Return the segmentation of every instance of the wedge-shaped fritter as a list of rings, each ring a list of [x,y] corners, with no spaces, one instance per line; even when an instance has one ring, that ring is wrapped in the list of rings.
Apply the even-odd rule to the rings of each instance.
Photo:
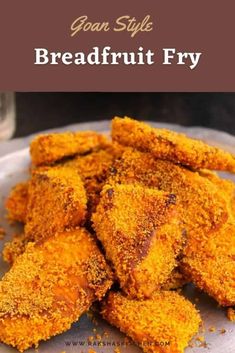
[[[216,172],[213,172],[209,170],[199,170],[200,175],[208,179],[215,185],[216,185],[219,190],[219,193],[222,194],[227,202],[228,207],[232,214],[235,216],[235,184],[231,180],[225,179],[219,177]]]
[[[182,260],[182,267],[185,273],[189,275],[193,282],[200,288],[216,299],[221,306],[235,306],[235,220],[232,216],[223,226],[216,230],[209,232],[193,232],[188,238],[187,245],[184,250],[184,256]]]
[[[29,243],[24,254],[18,257],[11,269],[3,278],[0,284],[0,341],[18,348],[21,352],[33,345],[37,346],[39,341],[48,339],[52,336],[68,330],[71,326],[91,305],[96,299],[100,300],[112,284],[111,273],[105,261],[94,240],[85,229],[80,228],[70,232],[61,233],[37,244]]]
[[[115,160],[121,156],[124,150],[123,147],[116,144],[109,143],[102,149],[93,152],[84,156],[78,156],[73,159],[68,161],[63,164],[76,170],[79,174],[84,183],[87,195],[88,201],[88,208],[91,214],[95,210],[100,198],[100,193],[110,173],[111,168]]]
[[[25,229],[26,236],[30,239],[37,240],[43,237],[52,235],[56,232],[64,231],[67,228],[72,228],[81,224],[84,222],[86,214],[86,207],[87,201],[86,194],[83,183],[77,172],[71,168],[65,167],[56,167],[43,170],[35,171],[29,184],[28,196],[27,213]]]
[[[33,165],[51,164],[66,157],[72,156],[78,154],[84,154],[89,152],[100,147],[104,144],[106,144],[107,140],[105,136],[92,131],[86,131],[82,132],[75,132],[55,133],[38,135],[31,143],[30,150]]]
[[[8,212],[8,219],[11,221],[16,221],[20,222],[25,223],[26,219],[27,202],[28,198],[28,182],[21,182],[16,185],[11,191],[5,203],[5,206]]]
[[[102,191],[102,195],[101,200],[93,217],[94,226],[97,236],[103,245],[108,259],[110,260],[114,268],[122,289],[132,297],[148,297],[165,282],[176,264],[176,258],[181,247],[181,230],[178,223],[176,202],[175,195],[139,186],[125,185],[116,185],[112,186],[106,185]]]
[[[108,182],[111,184],[130,184],[143,185],[152,188],[175,194],[177,199],[178,209],[178,214],[181,219],[182,225],[184,229],[184,237],[187,238],[187,233],[191,230],[197,230],[201,229],[205,232],[217,229],[225,223],[229,216],[229,212],[226,206],[226,200],[216,185],[206,178],[202,177],[198,172],[194,172],[186,168],[176,165],[171,162],[157,159],[150,153],[144,153],[130,149],[127,149],[124,153],[121,159],[116,162],[114,166],[112,175]]]
[[[235,301],[235,251],[235,230],[234,217],[230,207],[231,201],[231,192],[233,185],[227,181],[219,181],[218,177],[214,176],[212,181],[198,173],[176,165],[170,162],[156,159],[150,154],[136,151],[130,149],[123,153],[123,158],[115,163],[113,175],[109,182],[114,185],[118,183],[144,185],[148,187],[157,188],[176,195],[178,206],[178,216],[184,229],[183,233],[185,242],[181,256],[181,267],[187,276],[193,280],[195,284],[215,298],[221,305],[234,305]],[[221,187],[225,182],[227,189]]]
[[[193,305],[187,300],[175,292],[171,291],[156,292],[151,299],[138,301],[129,299],[120,293],[110,292],[107,299],[103,302],[102,309],[102,315],[109,323],[117,327],[129,336],[147,353],[183,353],[192,337],[196,334],[199,328],[201,321],[199,314]]]
[[[169,130],[153,128],[146,124],[126,117],[122,118],[115,117],[112,123],[112,139],[123,145],[132,147],[144,152],[149,152],[154,153],[155,157],[168,160],[178,164],[182,164],[196,169],[203,168],[218,170],[225,170],[235,173],[235,157],[231,154],[220,149],[206,144],[199,140],[189,138],[183,134],[177,133]]]

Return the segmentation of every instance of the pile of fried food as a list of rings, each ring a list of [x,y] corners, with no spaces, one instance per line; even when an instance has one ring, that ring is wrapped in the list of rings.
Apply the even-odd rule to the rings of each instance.
[[[24,223],[24,233],[16,236],[4,247],[3,258],[12,265],[9,272],[5,274],[0,284],[0,341],[16,347],[22,352],[31,346],[69,329],[73,323],[97,301],[103,318],[129,336],[148,353],[158,352],[182,353],[198,330],[201,323],[200,315],[194,305],[178,293],[177,289],[190,282],[210,295],[223,307],[235,306],[235,187],[233,183],[218,176],[213,170],[235,172],[235,157],[224,151],[172,131],[152,128],[146,124],[126,117],[118,118],[112,120],[112,142],[106,136],[93,132],[60,133],[40,135],[32,141],[30,149],[32,162],[29,180],[14,187],[6,202],[9,220]],[[160,347],[149,343],[169,341],[170,345]]]

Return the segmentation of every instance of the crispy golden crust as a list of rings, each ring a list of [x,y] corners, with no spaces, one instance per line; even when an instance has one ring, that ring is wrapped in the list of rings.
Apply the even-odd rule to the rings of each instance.
[[[156,188],[166,192],[175,194],[179,205],[178,213],[185,231],[185,238],[190,230],[197,230],[201,229],[205,232],[218,228],[224,224],[228,218],[229,214],[226,205],[226,201],[223,196],[218,190],[217,186],[213,184],[209,179],[203,178],[200,174],[174,164],[168,161],[165,161],[154,158],[151,153],[144,153],[130,149],[127,149],[120,160],[115,163],[112,175],[108,182],[112,184],[119,183],[144,185],[151,188]]]
[[[17,257],[23,253],[24,253],[27,243],[28,245],[29,239],[24,235],[26,234],[16,234],[10,242],[5,243],[4,246],[2,254],[4,261],[8,262],[9,264],[13,264]]]
[[[219,190],[219,193],[223,195],[223,196],[227,202],[228,207],[234,216],[235,214],[235,184],[231,180],[225,179],[220,178],[216,173],[208,170],[200,170],[199,173],[204,177],[209,179],[212,183],[216,185]]]
[[[154,187],[175,194],[179,204],[178,213],[180,219],[185,230],[184,235],[186,240],[184,250],[182,254],[183,258],[181,265],[186,275],[192,279],[196,285],[207,292],[212,296],[222,305],[234,305],[235,301],[235,264],[234,260],[235,256],[235,230],[234,217],[228,204],[231,200],[230,183],[223,181],[212,181],[197,172],[193,172],[170,162],[154,159],[151,155],[135,151],[130,149],[123,154],[123,158],[116,163],[110,183],[126,183],[146,185],[149,187]],[[225,183],[230,186],[227,189],[220,187]]]
[[[53,235],[54,233],[63,231],[67,228],[72,228],[83,223],[86,216],[86,207],[87,201],[86,194],[83,183],[77,172],[71,168],[65,167],[56,167],[43,170],[35,171],[29,183],[29,185],[26,223],[25,228],[25,234],[30,239],[37,240],[43,237]]]
[[[181,288],[185,285],[190,282],[190,279],[184,274],[182,272],[179,267],[176,267],[172,272],[166,282],[162,285],[161,289],[164,290],[180,289]]]
[[[0,283],[0,341],[18,348],[21,352],[33,345],[38,345],[39,340],[45,340],[70,328],[71,324],[79,318],[81,314],[89,308],[93,301],[102,298],[111,285],[111,273],[95,242],[85,229],[80,228],[70,232],[61,233],[38,244],[29,243],[24,254],[18,257],[11,269],[4,277]]]
[[[8,219],[12,221],[16,221],[20,222],[25,223],[26,217],[27,202],[28,196],[28,182],[21,182],[16,185],[11,191],[5,203],[5,206],[8,212]]]
[[[124,150],[123,147],[116,144],[111,143],[107,144],[105,148],[98,151],[93,152],[84,156],[78,156],[71,160],[64,163],[64,165],[68,166],[75,169],[79,174],[84,183],[87,195],[88,201],[88,208],[91,214],[95,210],[100,198],[100,193],[109,175],[112,166],[115,160],[121,156]]]
[[[103,302],[102,309],[102,315],[108,322],[117,327],[133,339],[138,345],[142,347],[144,352],[149,353],[183,353],[190,340],[197,332],[201,321],[198,312],[192,304],[184,298],[175,292],[166,292],[157,292],[151,299],[138,301],[129,299],[119,293],[110,292],[107,299]]]
[[[175,259],[178,254],[181,247],[181,231],[176,216],[175,195],[169,194],[139,186],[127,185],[106,185],[102,192],[102,197],[96,212],[93,216],[94,228],[99,239],[103,245],[108,259],[112,262],[121,286],[126,293],[133,297],[148,297],[165,282],[174,267],[176,263]]]
[[[209,232],[193,232],[188,238],[187,245],[184,250],[184,257],[182,260],[182,267],[186,275],[188,274],[194,283],[200,288],[216,299],[221,306],[230,306],[235,305],[235,222],[234,218],[230,218],[220,229]]]
[[[154,153],[155,157],[178,163],[198,169],[203,168],[218,170],[225,170],[235,173],[235,157],[229,153],[215,147],[210,146],[202,142],[202,141],[189,138],[182,134],[163,129],[152,128],[145,123],[134,120],[127,117],[123,118],[115,117],[112,122],[112,139],[123,145],[133,147],[141,151]]]
[[[85,131],[83,132],[71,132],[59,133],[45,134],[39,135],[31,142],[30,149],[31,156],[33,165],[37,165],[50,164],[69,156],[72,156],[76,154],[85,154],[106,144],[107,140],[105,136],[92,131]]]

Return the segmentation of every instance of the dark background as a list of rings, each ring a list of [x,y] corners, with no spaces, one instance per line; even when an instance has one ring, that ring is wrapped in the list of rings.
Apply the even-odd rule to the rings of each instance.
[[[14,137],[24,136],[38,131],[74,123],[108,119],[110,119],[115,115],[123,116],[125,115],[142,120],[151,120],[161,122],[175,123],[190,126],[203,126],[225,131],[235,135],[235,93],[34,93],[16,93],[17,128]]]

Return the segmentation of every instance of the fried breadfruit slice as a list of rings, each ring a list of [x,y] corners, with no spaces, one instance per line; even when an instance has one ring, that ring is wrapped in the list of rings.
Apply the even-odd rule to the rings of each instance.
[[[127,185],[116,185],[112,186],[106,185],[102,191],[102,195],[101,200],[92,219],[95,231],[105,250],[106,256],[111,262],[114,268],[121,287],[126,293],[132,297],[150,297],[154,291],[164,283],[170,274],[176,263],[176,258],[181,248],[181,231],[177,217],[177,209],[175,195],[139,186]]]
[[[111,184],[129,184],[142,185],[150,188],[154,188],[166,192],[175,194],[177,199],[178,206],[178,214],[181,220],[184,230],[184,236],[187,240],[187,233],[192,230],[197,231],[201,229],[205,232],[219,228],[226,222],[229,216],[229,211],[226,206],[227,201],[216,185],[206,178],[202,177],[198,172],[194,172],[188,169],[164,160],[156,159],[152,154],[140,152],[129,148],[123,154],[121,159],[116,161],[114,165],[112,174],[108,181]]]
[[[231,184],[226,181],[218,180],[219,177],[213,177],[213,181],[203,176],[198,172],[193,172],[187,169],[166,161],[155,159],[151,154],[143,153],[129,149],[123,155],[122,159],[115,164],[112,178],[108,181],[112,184],[121,183],[129,184],[145,185],[148,187],[157,188],[176,195],[178,206],[178,216],[183,226],[184,230],[183,234],[185,239],[180,266],[184,273],[199,287],[211,295],[222,305],[234,305],[235,301],[235,260],[235,230],[234,217],[229,205],[231,202]],[[226,189],[221,187],[224,183],[230,186]]]
[[[0,283],[0,341],[18,348],[22,352],[33,345],[38,346],[39,341],[48,339],[69,329],[72,323],[78,320],[81,315],[87,310],[96,299],[100,300],[112,284],[112,275],[105,261],[94,240],[85,229],[79,228],[72,231],[58,234],[36,244],[29,243],[24,254],[17,258],[9,272],[5,275]]]
[[[99,201],[100,197],[100,193],[110,173],[113,164],[116,159],[120,158],[124,150],[123,146],[114,143],[110,143],[104,148],[93,152],[84,156],[77,156],[71,160],[64,163],[65,166],[68,166],[76,170],[79,174],[84,183],[87,195],[88,201],[88,208],[90,213],[94,212]]]
[[[200,140],[192,139],[183,134],[178,133],[165,129],[153,128],[145,123],[134,120],[127,117],[123,118],[113,118],[112,127],[112,139],[123,145],[132,147],[144,152],[149,152],[153,153],[155,157],[168,160],[178,164],[189,166],[196,169],[205,168],[209,169],[229,171],[235,173],[235,157],[231,154],[218,148],[208,145]]]
[[[25,223],[26,217],[27,204],[28,196],[28,182],[22,182],[17,184],[12,188],[12,189],[9,195],[6,200],[5,205],[6,208],[8,212],[8,219],[11,221],[16,221],[20,222]]]
[[[103,301],[101,313],[104,318],[111,324],[117,327],[123,332],[129,336],[147,353],[183,353],[189,342],[198,331],[201,321],[200,316],[193,304],[177,293],[172,291],[163,291],[161,292],[156,292],[151,299],[143,300],[134,300],[126,297],[120,293],[110,292],[107,298]]]
[[[3,260],[11,265],[13,264],[17,257],[23,253],[29,241],[29,239],[25,236],[24,232],[23,234],[17,234],[13,236],[12,240],[4,244],[4,247],[2,253]]]
[[[68,228],[72,228],[81,224],[85,221],[87,200],[85,189],[82,180],[76,171],[71,168],[65,167],[55,167],[47,169],[35,171],[29,183],[27,211],[25,230],[25,234],[29,239],[36,240],[52,235],[56,232],[61,232]]]
[[[212,183],[218,187],[220,194],[223,194],[224,198],[227,200],[228,206],[234,216],[235,216],[235,184],[231,180],[225,179],[219,177],[216,172],[213,172],[209,170],[199,170],[200,175],[204,177],[209,179]]]
[[[83,132],[73,132],[55,133],[38,135],[31,143],[30,147],[30,151],[33,164],[37,166],[47,164],[51,164],[64,158],[78,154],[84,154],[89,152],[100,147],[104,144],[106,144],[107,140],[105,136],[92,131],[85,131]]]
[[[222,306],[235,306],[235,220],[232,216],[220,229],[209,232],[193,232],[188,238],[186,247],[184,249],[184,256],[181,263],[181,266],[185,274],[189,276],[198,287],[206,292],[215,299]]]

